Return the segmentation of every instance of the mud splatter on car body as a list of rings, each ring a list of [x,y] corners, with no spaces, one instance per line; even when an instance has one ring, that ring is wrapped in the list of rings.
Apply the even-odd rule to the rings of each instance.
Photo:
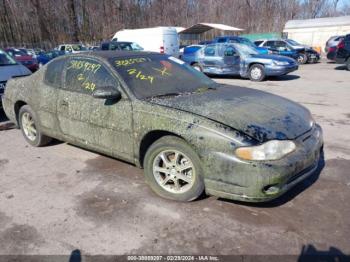
[[[311,174],[316,169],[323,143],[321,127],[312,121],[310,112],[300,105],[284,98],[264,92],[242,87],[216,84],[214,88],[201,89],[200,92],[187,92],[165,96],[137,97],[131,85],[138,85],[142,94],[154,92],[159,88],[168,88],[182,80],[170,71],[177,66],[186,67],[185,70],[194,70],[170,57],[153,53],[111,52],[90,52],[57,58],[29,77],[9,80],[3,101],[6,114],[14,123],[18,124],[18,113],[21,106],[28,104],[37,115],[40,130],[46,135],[135,164],[142,168],[146,150],[158,139],[169,134],[182,138],[195,150],[201,161],[206,192],[211,195],[238,200],[256,202],[274,199]],[[296,150],[281,159],[270,161],[250,161],[241,159],[235,155],[235,150],[240,147],[256,146],[272,140],[292,140],[296,145]],[[91,91],[97,87],[113,85],[120,93],[120,98],[113,100],[93,98]],[[159,75],[153,75],[138,69],[133,65],[154,60],[161,61],[163,68],[156,68]],[[106,73],[95,84],[88,78],[96,68],[104,68]],[[76,84],[84,90],[70,90],[67,82],[72,80]],[[279,189],[272,194],[267,193],[266,189],[272,185]],[[49,78],[54,70],[60,71],[58,79]],[[157,83],[167,81],[169,87]],[[177,85],[176,90],[183,88]]]

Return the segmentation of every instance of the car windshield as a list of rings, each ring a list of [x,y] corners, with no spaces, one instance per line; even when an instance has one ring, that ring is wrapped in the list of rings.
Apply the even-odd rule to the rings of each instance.
[[[139,45],[136,43],[131,43],[132,50],[139,51],[141,51],[145,49],[143,48]]]
[[[8,52],[13,56],[26,56],[28,55],[24,52],[18,49],[10,49]]]
[[[255,49],[256,45],[248,39],[246,38],[232,38],[231,40],[230,38],[228,42],[231,43],[239,43],[247,45],[251,47],[254,47]]]
[[[0,51],[0,66],[16,65],[17,63],[12,57],[5,52],[1,50]]]
[[[296,46],[297,45],[301,45],[301,44],[293,40],[289,39],[285,40],[290,44]]]
[[[233,45],[237,51],[240,55],[245,57],[248,56],[259,54],[257,50],[254,48],[250,46],[243,44],[237,43],[233,43]]]
[[[174,57],[154,54],[155,55],[143,55],[137,56],[112,58],[108,60],[111,64],[121,76],[135,96],[140,99],[186,94],[196,92],[203,92],[203,90],[207,90],[214,89],[218,84],[200,72],[187,65],[182,61]]]

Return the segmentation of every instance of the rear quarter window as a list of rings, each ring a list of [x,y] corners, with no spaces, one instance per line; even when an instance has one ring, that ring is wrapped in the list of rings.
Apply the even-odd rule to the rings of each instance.
[[[216,52],[215,48],[216,50],[215,46],[207,46],[204,51],[204,55],[207,56],[215,56],[215,50]]]
[[[48,64],[45,74],[45,78],[44,82],[49,85],[52,86],[60,88],[62,87],[62,73],[65,65],[66,59],[57,59],[59,60],[55,60]]]

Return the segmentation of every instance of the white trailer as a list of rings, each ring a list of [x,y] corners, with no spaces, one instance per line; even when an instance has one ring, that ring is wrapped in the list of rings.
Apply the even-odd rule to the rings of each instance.
[[[175,27],[155,27],[153,28],[131,29],[126,29],[119,31],[114,35],[113,40],[120,41],[124,41],[135,42],[145,49],[145,51],[149,51],[168,54],[174,56],[179,57],[179,37],[177,31]]]

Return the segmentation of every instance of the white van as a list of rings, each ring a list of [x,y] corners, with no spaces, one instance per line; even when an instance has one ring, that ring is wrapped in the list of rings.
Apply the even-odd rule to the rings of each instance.
[[[114,35],[113,40],[116,41],[125,41],[134,42],[138,44],[143,47],[145,51],[149,51],[168,54],[177,57],[179,56],[179,37],[175,27],[153,27],[155,28],[132,29],[126,29],[119,31]]]

